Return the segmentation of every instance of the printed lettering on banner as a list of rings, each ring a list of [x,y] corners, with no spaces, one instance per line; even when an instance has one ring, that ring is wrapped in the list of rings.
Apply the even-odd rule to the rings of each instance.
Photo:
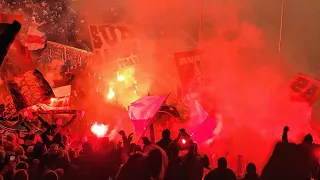
[[[133,55],[131,56],[126,58],[122,58],[118,59],[115,65],[116,65],[116,69],[119,70],[125,69],[127,68],[136,66],[139,62],[139,59],[137,55]]]
[[[80,65],[85,64],[88,58],[93,55],[93,54],[84,50],[79,49],[64,45],[48,41],[47,46],[47,48],[42,52],[40,58],[39,56],[39,61],[44,63],[49,62],[56,59],[59,60],[67,61],[68,60],[70,61],[71,65],[78,66],[82,66]]]
[[[300,101],[302,100],[312,105],[318,96],[320,91],[320,82],[317,80],[306,75],[302,74],[297,74],[290,84],[290,89],[293,91],[294,95],[293,99]]]
[[[200,82],[197,82],[199,78],[202,74],[202,51],[198,50],[191,50],[193,51],[180,52],[175,54],[175,59],[178,70],[179,75],[181,84],[183,88],[186,93],[191,93],[196,90],[199,85]]]
[[[130,26],[124,25],[120,25],[104,24],[102,25],[90,25],[89,28],[90,35],[93,49],[95,54],[99,55],[105,62],[108,62],[110,58],[115,60],[119,58],[127,57],[132,54],[137,54],[137,42],[133,33]]]

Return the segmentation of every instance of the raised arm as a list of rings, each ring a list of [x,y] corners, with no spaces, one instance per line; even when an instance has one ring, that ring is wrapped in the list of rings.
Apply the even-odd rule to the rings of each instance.
[[[39,24],[36,25],[41,26],[45,24],[46,24],[45,20],[44,22],[42,22]]]
[[[288,143],[288,135],[289,127],[287,126],[285,126],[283,131],[282,138],[282,142],[287,143]]]

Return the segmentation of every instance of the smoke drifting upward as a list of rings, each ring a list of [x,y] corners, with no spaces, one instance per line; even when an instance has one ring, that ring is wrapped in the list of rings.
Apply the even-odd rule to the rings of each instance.
[[[212,102],[223,120],[223,126],[221,132],[212,146],[215,151],[227,151],[235,155],[242,154],[250,161],[257,162],[260,168],[273,146],[273,142],[281,137],[282,130],[285,125],[290,126],[290,137],[295,140],[299,139],[300,134],[310,131],[308,119],[310,109],[304,104],[291,102],[289,98],[290,94],[286,86],[289,82],[289,78],[299,71],[304,72],[308,70],[307,63],[303,61],[305,59],[304,52],[299,52],[299,57],[303,58],[298,64],[290,59],[295,50],[291,45],[285,46],[279,69],[277,57],[281,2],[277,0],[271,1],[268,5],[252,0],[204,1],[203,18],[202,44],[198,44],[200,13],[200,0],[156,1],[136,0],[128,2],[118,2],[115,6],[125,9],[125,14],[121,21],[133,25],[139,43],[139,56],[142,65],[135,71],[135,78],[145,94],[149,92],[153,94],[164,94],[170,92],[175,92],[178,81],[177,71],[173,58],[173,53],[190,49],[201,48],[206,52],[203,62],[203,73],[205,80],[203,98]],[[97,23],[97,18],[87,16],[86,23]],[[107,67],[98,67],[96,71],[108,71]],[[89,9],[85,6],[84,11],[96,11],[96,9]],[[102,1],[95,1],[95,4],[103,4]],[[107,12],[111,9],[105,9],[98,12]]]
[[[64,64],[64,62],[60,60],[51,60],[51,62],[46,68],[44,76],[46,80],[47,80],[51,87],[55,87],[55,81],[58,81],[63,79],[62,75],[61,74],[61,68]]]

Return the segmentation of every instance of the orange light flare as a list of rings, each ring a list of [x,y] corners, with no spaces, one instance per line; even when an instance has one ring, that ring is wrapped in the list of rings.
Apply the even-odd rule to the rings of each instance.
[[[53,106],[55,102],[55,98],[50,98],[50,106]]]
[[[123,75],[118,75],[117,79],[120,83],[121,82],[125,80],[125,76]]]
[[[139,94],[140,92],[137,84],[138,84],[136,79],[135,78],[135,70],[132,66],[131,68],[127,68],[119,71],[117,71],[116,75],[113,79],[109,79],[108,85],[107,92],[105,92],[105,98],[107,101],[111,101],[116,99],[116,102],[120,105],[127,108],[129,104],[133,102],[139,98]]]
[[[104,124],[100,124],[96,122],[91,126],[91,132],[94,134],[99,138],[105,137],[106,133],[107,134],[109,127],[109,126]]]
[[[109,90],[107,97],[107,99],[111,100],[115,97],[115,93],[112,87],[110,87]]]

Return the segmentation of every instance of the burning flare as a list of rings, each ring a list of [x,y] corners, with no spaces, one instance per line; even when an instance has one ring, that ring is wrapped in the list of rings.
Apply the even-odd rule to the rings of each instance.
[[[114,93],[113,88],[110,87],[109,90],[109,94],[108,92],[107,98],[110,100],[114,98],[115,96],[115,91]]]
[[[91,132],[97,136],[99,138],[103,137],[107,134],[109,127],[109,126],[104,124],[100,124],[96,122],[91,126]]]

